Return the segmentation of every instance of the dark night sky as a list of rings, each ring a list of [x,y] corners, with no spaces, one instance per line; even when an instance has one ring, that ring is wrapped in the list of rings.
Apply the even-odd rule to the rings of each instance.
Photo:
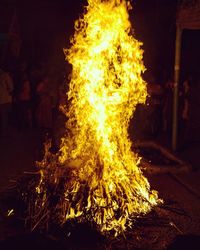
[[[83,7],[88,2],[85,0],[1,0],[2,4],[9,8],[16,7],[20,23],[21,35],[23,42],[23,55],[30,61],[41,59],[46,60],[58,53],[62,58],[62,48],[68,46],[70,37],[73,33],[73,28],[74,22],[83,11]],[[143,48],[145,52],[144,57],[145,64],[149,70],[160,72],[165,70],[169,72],[173,70],[174,56],[175,28],[176,0],[132,0],[133,9],[130,13],[130,19],[132,23],[136,38],[140,40],[144,43]],[[195,62],[199,59],[198,45],[200,41],[200,31],[192,32],[185,31],[183,35],[183,56],[188,60],[183,60],[182,64],[185,69],[191,65],[191,61]],[[188,49],[192,43],[192,49]],[[195,70],[199,70],[196,65]]]

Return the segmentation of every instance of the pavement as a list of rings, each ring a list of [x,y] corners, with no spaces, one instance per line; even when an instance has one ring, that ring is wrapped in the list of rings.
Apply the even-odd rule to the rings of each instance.
[[[200,160],[200,144],[196,143],[191,143],[176,153],[177,156],[192,165],[192,171],[180,173],[161,173],[151,174],[147,176],[152,188],[158,191],[160,198],[167,202],[170,200],[174,202],[189,215],[187,219],[179,218],[174,220],[172,230],[174,233],[168,242],[168,245],[178,235],[200,235]],[[19,132],[15,129],[12,129],[8,136],[0,136],[0,167],[1,171],[0,180],[0,190],[2,191],[11,185],[15,180],[26,172],[32,172],[36,171],[35,162],[38,158],[38,152],[41,148],[41,136],[37,129],[31,129]],[[155,140],[157,143],[161,143],[165,147],[171,147],[166,142],[166,140],[161,140],[160,138]],[[158,244],[156,247],[150,249],[159,249]],[[7,233],[3,232],[5,238]],[[160,249],[165,249],[163,246]],[[2,240],[2,234],[0,238]]]
[[[11,129],[8,136],[0,136],[0,167],[1,171],[0,180],[0,189],[5,188],[11,184],[14,179],[21,175],[26,171],[35,171],[35,162],[37,155],[37,150],[39,147],[39,135],[36,130],[29,130],[20,132],[15,129]]]

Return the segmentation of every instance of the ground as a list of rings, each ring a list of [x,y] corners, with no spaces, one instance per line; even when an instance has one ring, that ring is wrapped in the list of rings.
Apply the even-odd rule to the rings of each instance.
[[[1,166],[0,187],[1,191],[0,208],[0,249],[10,249],[14,247],[22,249],[40,249],[48,246],[49,249],[156,249],[184,249],[200,249],[200,181],[200,148],[197,143],[189,145],[177,154],[195,167],[188,172],[178,173],[166,173],[148,174],[147,178],[150,181],[151,187],[159,192],[159,197],[164,200],[164,204],[156,208],[148,215],[143,218],[139,218],[135,223],[135,226],[124,235],[117,238],[105,238],[97,235],[89,229],[84,227],[78,226],[70,232],[68,231],[66,236],[64,231],[61,238],[57,235],[43,235],[36,232],[31,234],[28,228],[24,229],[24,221],[21,221],[13,215],[11,210],[13,202],[9,200],[9,194],[15,186],[16,182],[20,177],[36,171],[35,162],[38,158],[41,147],[41,139],[39,131],[35,129],[31,129],[20,132],[12,128],[8,136],[0,137],[0,160]],[[61,241],[62,237],[67,239]],[[10,211],[11,216],[7,216]],[[157,140],[162,143],[162,140]]]

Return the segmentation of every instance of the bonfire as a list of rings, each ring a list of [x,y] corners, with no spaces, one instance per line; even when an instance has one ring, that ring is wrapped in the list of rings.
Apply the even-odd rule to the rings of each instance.
[[[123,232],[129,227],[133,226],[136,218],[147,213],[160,202],[157,192],[151,189],[148,181],[142,172],[140,165],[140,157],[131,150],[132,143],[129,137],[128,130],[129,124],[138,103],[145,103],[147,92],[146,84],[142,77],[145,68],[143,64],[143,52],[141,48],[142,43],[134,38],[129,16],[131,6],[129,1],[121,0],[89,0],[83,14],[75,23],[75,29],[70,48],[64,50],[68,62],[72,65],[72,69],[68,92],[66,96],[66,101],[69,105],[63,105],[61,109],[67,117],[66,131],[61,140],[59,151],[55,154],[51,153],[49,149],[50,145],[46,142],[44,159],[37,164],[40,172],[40,179],[36,187],[34,207],[31,208],[33,228],[54,219],[61,226],[72,219],[78,222],[88,222],[95,226],[102,234],[111,232],[117,235]]]

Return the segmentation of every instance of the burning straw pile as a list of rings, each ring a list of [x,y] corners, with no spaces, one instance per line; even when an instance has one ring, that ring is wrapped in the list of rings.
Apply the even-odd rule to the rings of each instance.
[[[131,226],[135,218],[148,212],[160,202],[156,191],[150,191],[149,183],[142,173],[139,166],[140,158],[131,151],[131,142],[127,133],[130,120],[138,103],[144,103],[146,99],[146,85],[141,76],[145,69],[142,62],[142,55],[141,44],[133,37],[128,12],[131,8],[130,3],[124,0],[89,0],[84,15],[75,22],[75,33],[71,41],[71,47],[64,50],[67,60],[72,66],[71,80],[66,98],[70,104],[68,109],[64,106],[60,107],[68,118],[66,126],[66,133],[63,137],[58,153],[52,154],[49,149],[50,145],[47,142],[44,159],[38,165],[40,172],[40,181],[34,189],[34,207],[32,204],[29,211],[32,228],[48,226],[52,222],[62,225],[69,221],[74,219],[79,222],[89,222],[97,228],[102,233],[112,232],[116,235],[126,230],[127,226]]]

